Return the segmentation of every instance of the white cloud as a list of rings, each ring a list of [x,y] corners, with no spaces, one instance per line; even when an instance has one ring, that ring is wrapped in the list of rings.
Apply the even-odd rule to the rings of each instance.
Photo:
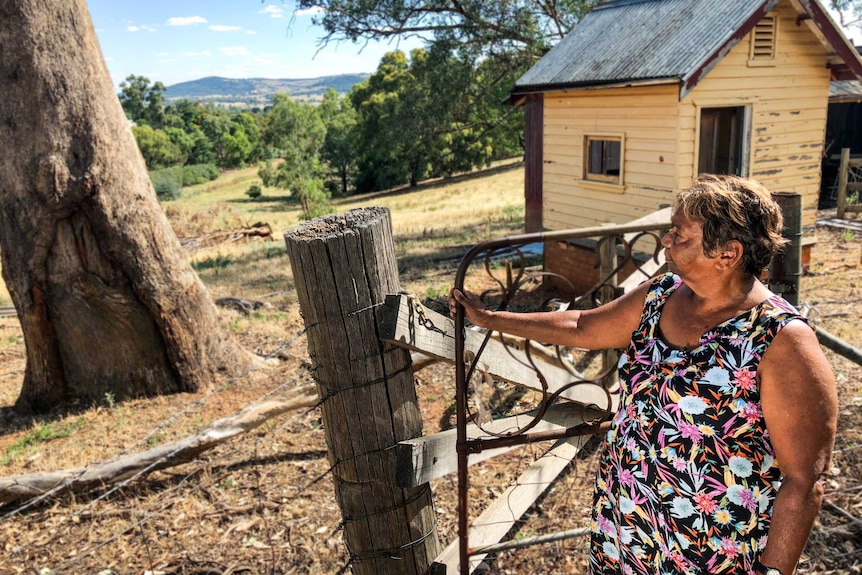
[[[315,6],[310,8],[304,9],[296,10],[292,13],[296,16],[314,15],[324,13],[325,9],[319,6]]]
[[[198,16],[191,16],[189,17],[172,17],[167,20],[167,25],[174,26],[185,26],[201,24],[208,22],[205,18]]]
[[[127,27],[127,31],[132,32],[146,31],[151,32],[155,32],[156,30],[154,27],[145,25],[129,25]]]
[[[218,32],[224,32],[237,31],[243,29],[239,26],[227,25],[213,25],[209,26],[210,30]]]
[[[156,52],[155,55],[159,57],[166,57],[170,55],[170,52],[166,51],[162,51],[160,52]]]
[[[231,47],[224,47],[219,50],[223,53],[228,56],[247,56],[251,54],[245,47],[239,46],[233,46]]]
[[[192,57],[207,57],[211,55],[211,52],[207,50],[203,50],[205,51],[194,52],[196,51],[191,51],[183,53],[183,56]]]
[[[245,32],[249,35],[256,35],[257,33],[256,31],[252,30],[248,30]]]
[[[269,14],[273,18],[279,18],[283,17],[283,9],[276,6],[268,6],[259,12],[262,14]]]

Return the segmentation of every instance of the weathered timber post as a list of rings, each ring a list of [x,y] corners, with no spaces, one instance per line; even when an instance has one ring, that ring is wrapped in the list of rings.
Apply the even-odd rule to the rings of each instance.
[[[388,209],[371,207],[350,211],[343,216],[327,216],[310,221],[285,232],[285,239],[307,334],[308,346],[322,403],[322,412],[336,495],[344,519],[344,535],[354,575],[424,575],[439,550],[431,491],[428,484],[406,489],[398,488],[395,481],[395,444],[422,435],[422,422],[416,394],[409,351],[384,342],[378,337],[379,315],[386,296],[401,291]]]
[[[850,148],[842,148],[840,158],[839,173],[839,177],[837,189],[837,217],[842,219],[845,217],[847,194],[848,178],[850,154]]]
[[[802,270],[802,198],[801,194],[786,192],[775,192],[771,195],[781,209],[784,220],[782,235],[788,242],[783,251],[776,256],[771,264],[769,284],[770,289],[795,306],[799,306],[799,289]]]

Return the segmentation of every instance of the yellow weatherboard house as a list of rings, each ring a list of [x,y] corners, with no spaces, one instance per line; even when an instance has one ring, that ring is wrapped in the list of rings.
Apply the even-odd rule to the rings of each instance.
[[[758,179],[772,191],[801,193],[803,200],[803,226],[815,224],[831,80],[862,79],[862,60],[817,0],[613,0],[600,4],[515,84],[508,100],[526,109],[526,231],[557,230],[636,220],[672,203],[675,191],[688,185],[698,173],[733,173]],[[546,250],[546,267],[554,252]]]

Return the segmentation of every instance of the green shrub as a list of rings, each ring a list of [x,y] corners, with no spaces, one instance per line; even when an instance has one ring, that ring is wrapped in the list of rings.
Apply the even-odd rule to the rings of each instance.
[[[161,201],[166,201],[178,199],[182,193],[182,180],[183,170],[182,166],[174,166],[174,167],[157,170],[153,170],[149,172],[150,178],[157,195]]]
[[[181,195],[183,187],[194,185],[214,180],[219,176],[220,170],[213,164],[198,164],[185,166],[174,166],[148,172],[159,199],[165,201],[178,199]]]
[[[164,180],[154,184],[154,188],[158,198],[162,201],[169,201],[179,199],[182,194],[182,186],[176,180],[164,179]]]
[[[246,191],[245,194],[253,200],[258,198],[262,196],[262,190],[260,186],[256,184],[252,184]]]
[[[221,174],[217,166],[213,164],[196,164],[194,165],[188,165],[183,167],[182,186],[190,186],[214,180]]]

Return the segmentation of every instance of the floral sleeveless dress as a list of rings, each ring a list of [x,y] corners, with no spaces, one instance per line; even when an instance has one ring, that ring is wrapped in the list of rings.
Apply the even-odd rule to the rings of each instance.
[[[762,415],[756,377],[759,361],[776,334],[792,319],[803,319],[791,305],[775,295],[742,314],[720,324],[702,336],[699,346],[689,352],[671,347],[660,338],[658,324],[664,302],[682,283],[676,275],[668,274],[655,280],[647,295],[641,321],[619,363],[622,392],[620,407],[609,432],[597,475],[591,541],[591,569],[593,574],[694,575],[741,575],[751,573],[751,563],[765,545],[773,503],[782,478]]]

